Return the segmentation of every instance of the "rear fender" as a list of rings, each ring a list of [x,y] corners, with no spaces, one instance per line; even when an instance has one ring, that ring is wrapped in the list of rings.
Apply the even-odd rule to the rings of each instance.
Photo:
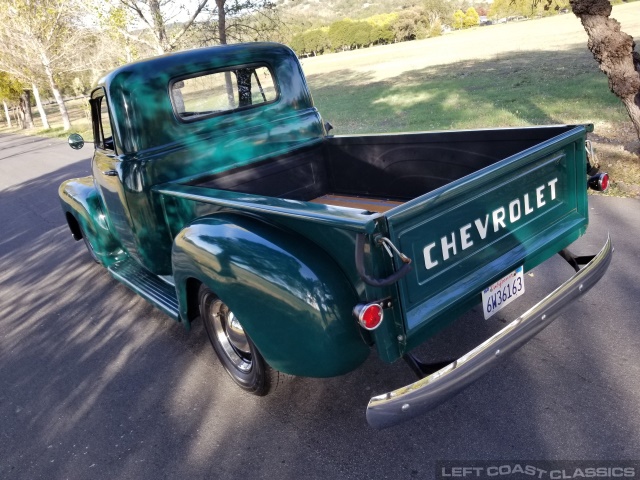
[[[340,375],[351,371],[364,362],[369,352],[351,312],[358,301],[354,289],[332,258],[319,247],[300,236],[273,226],[254,218],[227,214],[220,214],[199,219],[179,233],[174,242],[172,259],[182,318],[190,322],[187,285],[194,278],[204,283],[230,307],[263,356],[272,367],[282,372],[298,376],[325,377]]]
[[[109,230],[106,217],[104,213],[100,196],[94,185],[92,176],[64,181],[59,188],[59,192],[62,208],[64,212],[70,229],[75,240],[80,240],[84,231],[97,256],[104,265],[109,265],[122,258],[123,252],[118,243]]]

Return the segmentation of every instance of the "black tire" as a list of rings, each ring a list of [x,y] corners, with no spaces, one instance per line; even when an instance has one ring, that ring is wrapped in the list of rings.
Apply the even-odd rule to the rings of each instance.
[[[100,261],[84,230],[80,224],[79,226],[82,237],[82,239],[89,254],[94,262],[99,263],[100,263]]]
[[[249,336],[245,334],[238,320],[223,302],[205,286],[201,285],[199,292],[199,304],[200,314],[209,338],[214,350],[222,365],[236,384],[249,393],[259,396],[264,396],[277,387],[280,375],[278,371],[270,367],[259,352]]]

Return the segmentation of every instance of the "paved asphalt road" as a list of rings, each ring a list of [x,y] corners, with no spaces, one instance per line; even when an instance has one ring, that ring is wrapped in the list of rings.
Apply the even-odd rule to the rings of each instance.
[[[599,250],[609,230],[615,242],[615,257],[605,279],[566,314],[478,382],[447,403],[415,421],[377,432],[366,425],[364,410],[369,397],[415,380],[403,362],[387,366],[373,353],[363,367],[350,374],[334,379],[295,378],[269,397],[256,398],[241,392],[232,384],[216,361],[200,324],[189,333],[111,278],[103,268],[91,262],[81,242],[73,242],[58,206],[57,189],[62,180],[88,174],[90,145],[79,152],[70,150],[63,141],[0,135],[0,479],[166,479],[434,478],[436,460],[534,460],[545,459],[640,460],[640,201],[591,196],[591,227],[574,251],[585,254]],[[499,318],[486,321],[476,311],[420,349],[425,357],[435,359],[463,353],[503,326]],[[560,258],[554,258],[526,276],[527,294],[501,316],[503,320],[517,315],[573,272]]]

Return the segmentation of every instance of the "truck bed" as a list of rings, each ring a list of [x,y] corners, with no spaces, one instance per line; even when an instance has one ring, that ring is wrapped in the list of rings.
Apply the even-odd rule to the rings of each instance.
[[[478,302],[484,288],[520,267],[527,271],[565,248],[583,233],[587,224],[585,126],[554,126],[548,127],[388,135],[329,137],[314,145],[238,168],[224,174],[203,176],[159,190],[166,197],[166,208],[175,213],[184,210],[183,221],[220,210],[246,210],[274,219],[296,232],[316,238],[312,224],[332,225],[335,229],[323,231],[323,246],[356,284],[352,253],[345,249],[345,237],[337,233],[342,229],[358,232],[378,231],[413,261],[413,271],[395,284],[402,306],[404,349],[411,350]],[[393,258],[393,266],[376,247],[371,249],[371,267],[381,279],[403,267],[398,258]],[[381,352],[380,333],[375,340],[382,358],[397,359],[397,353]],[[333,207],[322,211],[315,208],[319,203]],[[183,197],[175,206],[168,197]],[[176,231],[183,226],[176,222]]]
[[[367,214],[385,212],[395,207],[533,147],[538,144],[570,130],[571,125],[509,129],[420,133],[414,134],[346,136],[326,137],[322,143],[286,154],[266,159],[216,175],[205,175],[190,181],[187,185],[272,197],[305,201],[360,210]]]

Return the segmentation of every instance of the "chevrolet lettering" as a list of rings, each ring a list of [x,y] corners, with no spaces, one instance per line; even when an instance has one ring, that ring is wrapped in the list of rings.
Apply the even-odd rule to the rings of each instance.
[[[331,377],[345,374],[365,363],[372,349],[383,363],[405,360],[418,377],[414,384],[374,395],[366,409],[368,424],[381,429],[423,414],[460,391],[554,320],[603,276],[613,255],[610,240],[593,257],[574,257],[566,248],[587,231],[588,220],[587,185],[601,189],[608,184],[606,173],[595,173],[584,144],[592,125],[556,125],[536,127],[365,135],[334,135],[314,105],[299,61],[289,47],[273,43],[248,43],[184,51],[121,66],[99,80],[89,99],[93,128],[91,176],[67,180],[59,188],[62,210],[74,239],[84,243],[91,258],[126,286],[188,329],[193,322],[201,322],[218,360],[230,377],[212,379],[210,389],[224,388],[230,380],[248,394],[264,395],[288,376]],[[451,364],[426,365],[415,357],[415,349],[482,301],[487,319],[508,302],[516,309],[521,296],[526,295],[523,274],[558,253],[568,260],[566,281],[526,312]],[[69,138],[70,147],[78,149],[86,142],[76,133]]]
[[[445,261],[463,251],[473,247],[480,240],[485,240],[489,232],[498,233],[501,229],[505,229],[524,219],[536,210],[550,205],[556,198],[556,186],[559,178],[555,178],[536,188],[534,192],[524,194],[521,198],[517,198],[509,202],[507,206],[502,206],[487,214],[482,218],[478,218],[445,236],[441,237],[438,243],[432,242],[423,249],[425,265],[428,270],[438,265],[441,260]],[[436,252],[441,253],[441,257],[436,257]]]

